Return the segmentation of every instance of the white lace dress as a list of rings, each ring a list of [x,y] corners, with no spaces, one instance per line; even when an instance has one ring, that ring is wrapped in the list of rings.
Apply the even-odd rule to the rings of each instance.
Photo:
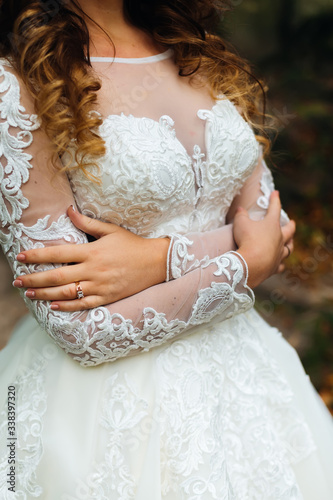
[[[260,157],[260,150],[252,131],[232,103],[223,97],[213,102],[204,84],[179,77],[170,50],[157,56],[138,59],[93,59],[93,68],[102,80],[98,111],[104,119],[100,131],[108,150],[93,172],[102,182],[93,184],[77,169],[68,176],[58,173],[52,164],[50,144],[38,124],[31,99],[6,60],[0,63],[0,111],[1,243],[15,276],[54,267],[50,265],[26,265],[15,261],[20,250],[49,245],[87,242],[86,237],[67,219],[66,208],[73,203],[86,215],[119,224],[144,237],[171,236],[168,281],[113,304],[78,313],[53,312],[48,302],[26,300],[32,314],[22,321],[0,354],[0,499],[87,500],[333,500],[333,427],[331,418],[305,374],[296,354],[276,329],[269,327],[253,309],[254,295],[247,285],[247,265],[237,253],[232,236],[232,218],[239,203],[248,209],[253,219],[263,217],[273,185],[271,174]],[[13,413],[8,413],[8,387],[15,392],[15,428],[13,433]],[[288,219],[281,212],[281,225]]]

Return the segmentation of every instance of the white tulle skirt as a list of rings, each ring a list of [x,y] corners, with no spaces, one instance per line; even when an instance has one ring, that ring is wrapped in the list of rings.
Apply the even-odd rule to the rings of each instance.
[[[31,316],[26,317],[16,329],[9,343],[0,353],[0,500],[14,499],[73,500],[182,500],[333,500],[333,427],[332,418],[306,376],[296,353],[277,330],[267,325],[255,311],[251,311],[223,322],[215,322],[195,328],[188,334],[166,345],[129,358],[91,368],[82,368],[52,342]]]

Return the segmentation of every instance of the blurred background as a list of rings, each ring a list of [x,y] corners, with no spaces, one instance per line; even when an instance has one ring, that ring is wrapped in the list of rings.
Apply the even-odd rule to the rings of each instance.
[[[306,370],[320,394],[333,413],[333,193],[333,121],[333,0],[231,0],[235,10],[222,20],[222,34],[235,46],[239,54],[252,62],[255,75],[264,80],[268,87],[268,112],[276,118],[278,126],[278,135],[273,135],[273,149],[269,164],[274,174],[276,186],[280,191],[284,208],[297,223],[297,233],[294,253],[288,260],[288,269],[280,276],[274,276],[256,291],[258,310],[269,323],[279,327],[290,343],[298,350]],[[5,259],[1,253],[0,258],[0,348],[4,346],[16,321],[25,313],[25,307],[17,292],[11,285],[11,273]]]
[[[284,208],[297,224],[295,251],[287,261],[288,269],[280,276],[274,276],[256,291],[256,308],[268,322],[279,327],[289,341],[298,351],[306,370],[317,389],[333,413],[333,119],[333,0],[240,0],[233,0],[234,11],[225,17],[222,24],[223,35],[231,42],[240,54],[252,63],[254,74],[268,85],[268,112],[275,117],[279,134],[272,134],[273,148],[269,163],[274,175],[276,187],[280,192]]]

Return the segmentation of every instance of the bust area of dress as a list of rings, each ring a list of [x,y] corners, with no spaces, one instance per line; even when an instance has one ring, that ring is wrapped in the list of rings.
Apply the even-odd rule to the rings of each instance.
[[[180,77],[173,61],[171,49],[160,55],[136,59],[120,59],[92,58],[92,64],[102,82],[98,109],[104,120],[100,132],[106,143],[107,152],[104,158],[99,161],[100,171],[91,170],[102,179],[101,185],[89,183],[80,171],[73,171],[70,176],[78,205],[85,214],[118,224],[144,236],[162,236],[174,231],[186,233],[214,229],[223,225],[231,202],[255,167],[259,157],[259,148],[251,128],[242,118],[233,104],[222,96],[217,102],[213,100],[207,87],[197,79],[191,84],[188,78]]]

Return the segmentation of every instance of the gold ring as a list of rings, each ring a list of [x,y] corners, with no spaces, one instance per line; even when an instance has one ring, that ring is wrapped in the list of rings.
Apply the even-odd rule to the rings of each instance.
[[[80,283],[80,281],[77,281],[75,282],[76,290],[77,299],[81,299],[85,297],[82,289]]]

